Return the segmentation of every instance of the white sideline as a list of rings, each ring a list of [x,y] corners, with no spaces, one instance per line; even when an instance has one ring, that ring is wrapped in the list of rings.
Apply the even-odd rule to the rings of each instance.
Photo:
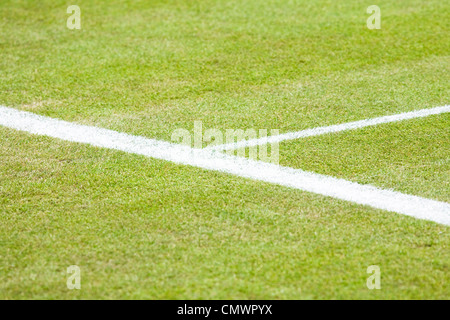
[[[374,118],[324,127],[319,127],[295,132],[291,132],[279,135],[255,139],[241,141],[233,143],[212,146],[204,148],[205,149],[218,151],[231,150],[271,143],[277,143],[283,141],[315,136],[343,131],[356,129],[388,123],[411,119],[420,118],[450,112],[450,105],[445,106],[425,109],[393,115]]]
[[[81,125],[0,106],[0,125],[10,128],[34,134],[47,136],[73,142],[83,143],[98,147],[119,150],[149,157],[221,172],[311,192],[406,215],[413,217],[432,221],[446,225],[450,225],[450,204],[438,201],[381,189],[368,185],[362,185],[348,181],[305,171],[223,154],[224,153],[192,148],[175,144],[90,126]]]

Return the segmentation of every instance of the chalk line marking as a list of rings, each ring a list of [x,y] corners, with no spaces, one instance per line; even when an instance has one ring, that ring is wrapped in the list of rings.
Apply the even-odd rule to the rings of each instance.
[[[0,125],[33,134],[46,136],[61,139],[67,141],[87,144],[98,147],[112,149],[172,162],[230,174],[242,177],[311,192],[406,215],[413,217],[432,221],[446,225],[450,225],[450,204],[438,201],[381,189],[368,185],[361,185],[357,183],[305,171],[252,160],[203,149],[194,149],[189,147],[139,136],[135,136],[106,129],[72,123],[0,106]]]
[[[204,148],[208,150],[221,151],[238,149],[246,147],[251,147],[271,143],[277,143],[283,141],[315,136],[362,128],[377,125],[424,117],[450,112],[450,105],[445,106],[425,109],[388,116],[385,116],[369,119],[329,126],[313,128],[295,132],[291,132],[279,135],[255,139],[246,140],[233,143],[212,146]]]

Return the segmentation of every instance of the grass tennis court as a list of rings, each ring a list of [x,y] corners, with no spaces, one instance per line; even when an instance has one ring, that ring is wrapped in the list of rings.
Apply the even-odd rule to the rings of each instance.
[[[449,226],[314,193],[148,157],[36,135],[0,126],[0,299],[445,299],[449,299]],[[0,105],[49,117],[170,142],[175,129],[194,130],[194,121],[202,121],[204,129],[277,129],[284,133],[448,105],[450,94],[449,4],[438,0],[360,1],[252,0],[80,1],[0,1]],[[450,199],[450,113],[279,143],[279,165],[447,203]],[[381,30],[368,30],[366,8],[374,3],[381,8]],[[75,4],[81,8],[81,30],[67,29],[67,6]],[[81,290],[69,290],[66,284],[69,265],[81,267]],[[368,267],[374,264],[381,268],[381,290],[367,289]]]

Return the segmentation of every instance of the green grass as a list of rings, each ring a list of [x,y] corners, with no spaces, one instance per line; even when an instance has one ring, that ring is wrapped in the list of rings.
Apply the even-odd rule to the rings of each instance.
[[[0,99],[6,105],[28,109],[45,115],[83,122],[168,140],[176,128],[192,128],[194,120],[202,120],[205,126],[216,128],[258,127],[291,130],[327,123],[339,123],[351,118],[357,119],[448,103],[449,57],[447,6],[441,1],[381,1],[383,28],[374,32],[366,27],[366,1],[274,1],[203,1],[95,1],[79,1],[82,12],[82,31],[71,31],[66,28],[66,1],[2,1],[0,8],[2,16]]]
[[[333,299],[449,299],[449,227],[326,197],[147,158],[0,129],[0,299],[168,298]],[[285,132],[448,104],[450,73],[448,4],[439,0],[377,1],[382,11],[382,30],[367,30],[367,1],[221,0],[77,1],[82,11],[82,31],[66,29],[68,1],[0,1],[0,104],[63,119],[169,141],[175,128],[193,129],[194,120],[201,120],[205,129],[277,128]],[[280,164],[449,202],[449,115],[438,116],[283,143],[280,144]],[[66,288],[67,267],[75,264],[82,268],[82,290],[71,291]],[[382,273],[382,289],[373,291],[366,288],[366,268],[378,264]]]
[[[443,226],[320,196],[146,158],[38,137],[2,129],[1,161],[2,165],[0,230],[2,235],[0,293],[2,298],[285,298],[297,299],[322,298],[444,298],[448,295],[448,227]],[[66,287],[66,268],[74,263],[82,269],[82,290],[69,292]],[[365,287],[368,265],[380,265],[382,273],[382,291],[371,291]]]
[[[388,124],[352,131],[299,140],[282,142],[280,146],[280,164],[286,166],[297,168],[364,183],[376,185],[383,188],[392,189],[407,193],[440,200],[450,202],[450,117],[447,113],[422,119],[410,120],[393,124]]]

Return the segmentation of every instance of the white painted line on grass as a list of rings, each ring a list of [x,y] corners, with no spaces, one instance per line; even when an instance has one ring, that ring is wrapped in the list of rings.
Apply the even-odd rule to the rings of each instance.
[[[341,132],[342,131],[351,130],[388,123],[411,119],[427,117],[433,115],[441,114],[450,112],[450,105],[445,106],[432,108],[403,113],[358,121],[323,127],[319,127],[295,132],[291,132],[279,135],[242,141],[238,141],[240,142],[212,146],[204,148],[205,149],[218,151],[231,150],[271,143],[277,143],[283,141],[315,136],[331,133]]]
[[[98,147],[118,150],[149,157],[226,173],[242,177],[311,192],[406,215],[413,217],[432,221],[446,225],[450,225],[450,204],[438,201],[381,189],[368,185],[362,185],[348,181],[305,171],[223,154],[224,153],[192,148],[147,138],[95,127],[76,124],[0,106],[0,125],[29,133],[57,138],[62,140],[87,144]]]

